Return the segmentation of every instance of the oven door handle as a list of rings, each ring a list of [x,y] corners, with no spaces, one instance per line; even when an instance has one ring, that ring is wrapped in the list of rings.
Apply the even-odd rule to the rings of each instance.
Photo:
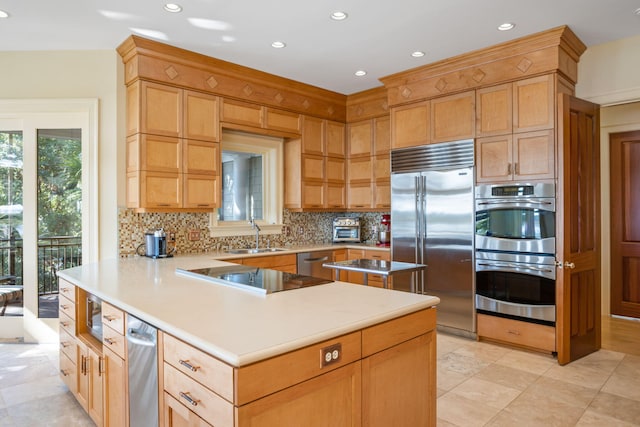
[[[479,205],[493,205],[506,204],[504,205],[512,204],[516,205],[517,204],[530,204],[547,205],[551,205],[554,203],[550,201],[539,200],[533,199],[498,199],[496,200],[480,201],[476,203]]]
[[[528,270],[541,272],[546,273],[551,273],[554,271],[551,269],[542,267],[530,266],[524,266],[512,263],[488,263],[478,262],[477,264],[481,266],[500,268],[508,268],[516,270]]]

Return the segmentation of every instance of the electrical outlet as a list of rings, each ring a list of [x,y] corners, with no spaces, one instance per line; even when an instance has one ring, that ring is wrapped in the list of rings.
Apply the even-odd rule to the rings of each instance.
[[[189,236],[189,240],[192,241],[196,241],[200,240],[200,230],[192,229],[193,230],[189,230],[188,234]]]
[[[338,363],[341,359],[342,351],[341,343],[337,343],[327,347],[321,348],[321,366],[322,368],[332,364]]]

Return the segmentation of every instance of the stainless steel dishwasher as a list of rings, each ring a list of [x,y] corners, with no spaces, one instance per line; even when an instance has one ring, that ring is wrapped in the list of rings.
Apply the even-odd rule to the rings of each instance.
[[[158,427],[158,391],[157,348],[157,329],[150,325],[128,314],[126,331],[127,345],[129,389],[129,405],[130,425],[138,427]]]
[[[332,269],[322,267],[323,263],[333,261],[333,250],[327,250],[325,251],[318,251],[298,253],[297,258],[297,272],[299,275],[303,275],[326,279],[334,281]]]

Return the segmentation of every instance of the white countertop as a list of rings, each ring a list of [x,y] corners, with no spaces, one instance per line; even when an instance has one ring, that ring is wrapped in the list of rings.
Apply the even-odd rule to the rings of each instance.
[[[108,260],[60,271],[61,277],[112,304],[234,366],[242,366],[438,304],[439,298],[340,282],[274,293],[264,296],[176,273],[176,267],[188,269],[229,265],[216,259],[214,254],[210,253],[153,260],[143,257]]]

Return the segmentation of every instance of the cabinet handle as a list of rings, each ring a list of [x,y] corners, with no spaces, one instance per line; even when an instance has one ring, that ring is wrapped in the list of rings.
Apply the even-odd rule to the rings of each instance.
[[[198,400],[192,398],[188,392],[187,393],[183,392],[179,392],[180,397],[187,401],[189,403],[193,406],[197,406],[198,404]]]
[[[63,322],[60,322],[61,326],[65,327],[65,328],[69,326],[69,323],[65,321],[61,321]]]
[[[156,206],[163,207],[167,207],[171,205],[169,204],[159,204]]]
[[[68,342],[64,341],[61,341],[60,344],[62,348],[65,348],[69,346]]]
[[[519,164],[517,163],[515,163],[515,174],[518,175],[519,173]]]
[[[110,345],[114,345],[115,343],[115,341],[113,339],[106,337],[102,339],[104,340],[103,341]]]
[[[117,318],[116,316],[110,315],[103,315],[103,319],[104,319],[109,322],[115,321]]]
[[[507,331],[509,334],[516,335],[520,335],[520,331],[514,330],[509,330]]]
[[[69,374],[66,370],[60,369],[60,371],[61,375],[65,376],[65,377],[69,375]]]
[[[69,290],[69,288],[61,288],[60,291],[64,293],[68,292]]]
[[[210,205],[211,204],[206,204],[206,203],[204,204],[197,204],[198,207],[209,207]]]
[[[87,358],[85,356],[81,355],[81,373],[84,375],[88,374],[87,373],[87,369],[86,362]]]
[[[195,372],[200,368],[199,366],[195,366],[191,364],[190,364],[189,360],[184,360],[180,359],[179,362],[180,364],[193,372]]]
[[[62,310],[66,310],[68,309],[68,305],[62,304],[60,306]]]
[[[103,357],[99,357],[98,362],[98,376],[102,376],[102,373],[104,373],[104,361]]]
[[[511,175],[512,171],[512,164],[510,163],[508,163],[507,171],[507,175]]]

